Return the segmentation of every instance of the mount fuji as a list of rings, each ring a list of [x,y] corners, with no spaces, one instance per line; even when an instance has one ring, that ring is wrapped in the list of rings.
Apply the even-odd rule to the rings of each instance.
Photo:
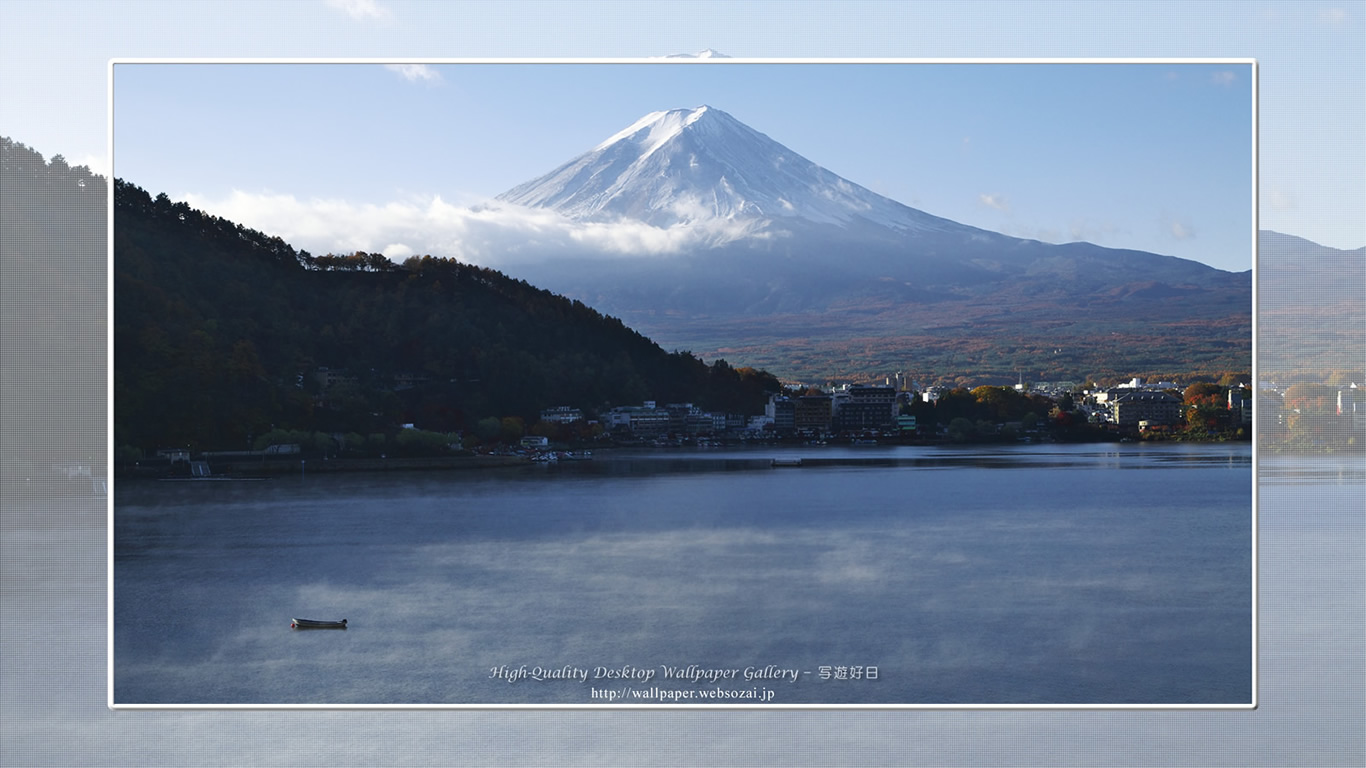
[[[705,106],[650,113],[589,151],[548,174],[499,195],[499,200],[534,207],[550,208],[574,220],[601,221],[624,217],[663,227],[692,225],[713,220],[794,220],[847,227],[863,221],[898,232],[972,230],[968,227],[909,208],[835,175],[720,110]]]
[[[1196,365],[1250,370],[1251,272],[1229,273],[1186,259],[1082,243],[1054,244],[1015,238],[941,218],[888,199],[821,167],[717,108],[702,106],[649,113],[578,157],[497,197],[502,203],[552,210],[571,220],[589,224],[635,224],[678,235],[682,245],[672,255],[594,259],[569,255],[520,269],[520,277],[620,317],[662,344],[706,355],[724,355],[795,378],[856,377],[879,370],[905,369],[914,360],[941,371],[946,355],[961,369],[1013,379],[1021,370],[1061,375],[1073,368],[1091,370],[1184,372]],[[1114,334],[1141,340],[1115,350]],[[1102,335],[1108,352],[1097,353],[1096,339]]]

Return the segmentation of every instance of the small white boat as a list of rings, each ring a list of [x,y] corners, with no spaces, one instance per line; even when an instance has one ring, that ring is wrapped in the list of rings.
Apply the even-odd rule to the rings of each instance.
[[[321,621],[305,619],[291,618],[291,627],[297,629],[347,629],[347,620],[343,619],[339,621]]]

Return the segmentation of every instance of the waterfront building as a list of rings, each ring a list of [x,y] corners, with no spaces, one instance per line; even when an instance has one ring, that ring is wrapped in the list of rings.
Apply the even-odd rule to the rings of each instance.
[[[794,425],[796,430],[817,433],[829,432],[832,424],[832,399],[830,395],[805,395],[797,399],[794,409]]]
[[[669,410],[656,408],[654,401],[648,401],[642,406],[615,407],[603,415],[603,421],[607,429],[614,431],[628,431],[638,437],[658,437],[668,433],[671,424]]]
[[[837,393],[834,417],[834,427],[836,431],[880,430],[890,427],[894,421],[898,412],[896,391],[893,387],[856,385]]]
[[[1137,390],[1120,395],[1111,402],[1114,422],[1122,427],[1137,427],[1140,421],[1145,421],[1152,425],[1175,425],[1181,421],[1181,400],[1168,392],[1160,391]]]
[[[1252,425],[1253,401],[1250,390],[1243,387],[1230,387],[1228,394],[1228,409],[1230,413],[1230,421],[1233,425]]]
[[[780,434],[788,434],[796,430],[796,403],[790,398],[778,395],[771,395],[764,414],[772,421],[774,431]]]
[[[560,424],[571,424],[583,420],[583,414],[580,409],[567,406],[557,406],[559,407],[541,410],[541,419],[543,422]]]

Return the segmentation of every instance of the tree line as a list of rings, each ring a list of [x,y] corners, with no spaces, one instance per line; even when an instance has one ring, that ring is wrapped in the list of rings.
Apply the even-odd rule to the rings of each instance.
[[[780,385],[773,375],[716,361],[708,364],[686,351],[667,352],[617,319],[494,270],[427,255],[395,264],[379,253],[314,256],[281,240],[116,179],[114,215],[114,348],[115,444],[145,451],[162,446],[245,449],[274,429],[358,435],[397,434],[397,425],[412,424],[437,434],[473,430],[485,419],[516,418],[533,425],[542,409],[559,405],[593,409],[644,402],[693,402],[708,410],[755,413]],[[317,375],[322,369],[346,373],[331,385]]]

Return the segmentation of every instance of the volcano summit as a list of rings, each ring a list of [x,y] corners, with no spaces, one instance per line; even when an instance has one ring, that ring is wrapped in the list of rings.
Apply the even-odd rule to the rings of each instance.
[[[605,260],[570,256],[517,270],[519,276],[620,317],[663,345],[758,366],[798,379],[854,377],[907,368],[924,369],[928,378],[973,374],[1013,380],[1023,370],[1049,379],[1092,375],[1250,369],[1251,272],[1229,273],[1186,259],[1083,243],[1053,244],[1011,237],[941,218],[893,201],[829,171],[718,109],[703,106],[650,113],[559,168],[497,196],[501,202],[555,211],[571,220],[606,225],[623,222],[675,233],[695,233],[677,253]]]
[[[663,227],[694,224],[710,220],[798,219],[818,224],[849,226],[861,221],[897,231],[971,229],[907,207],[835,175],[720,110],[703,106],[650,113],[589,151],[548,174],[499,195],[499,200],[528,206],[549,208],[575,220],[601,221],[624,217]]]

